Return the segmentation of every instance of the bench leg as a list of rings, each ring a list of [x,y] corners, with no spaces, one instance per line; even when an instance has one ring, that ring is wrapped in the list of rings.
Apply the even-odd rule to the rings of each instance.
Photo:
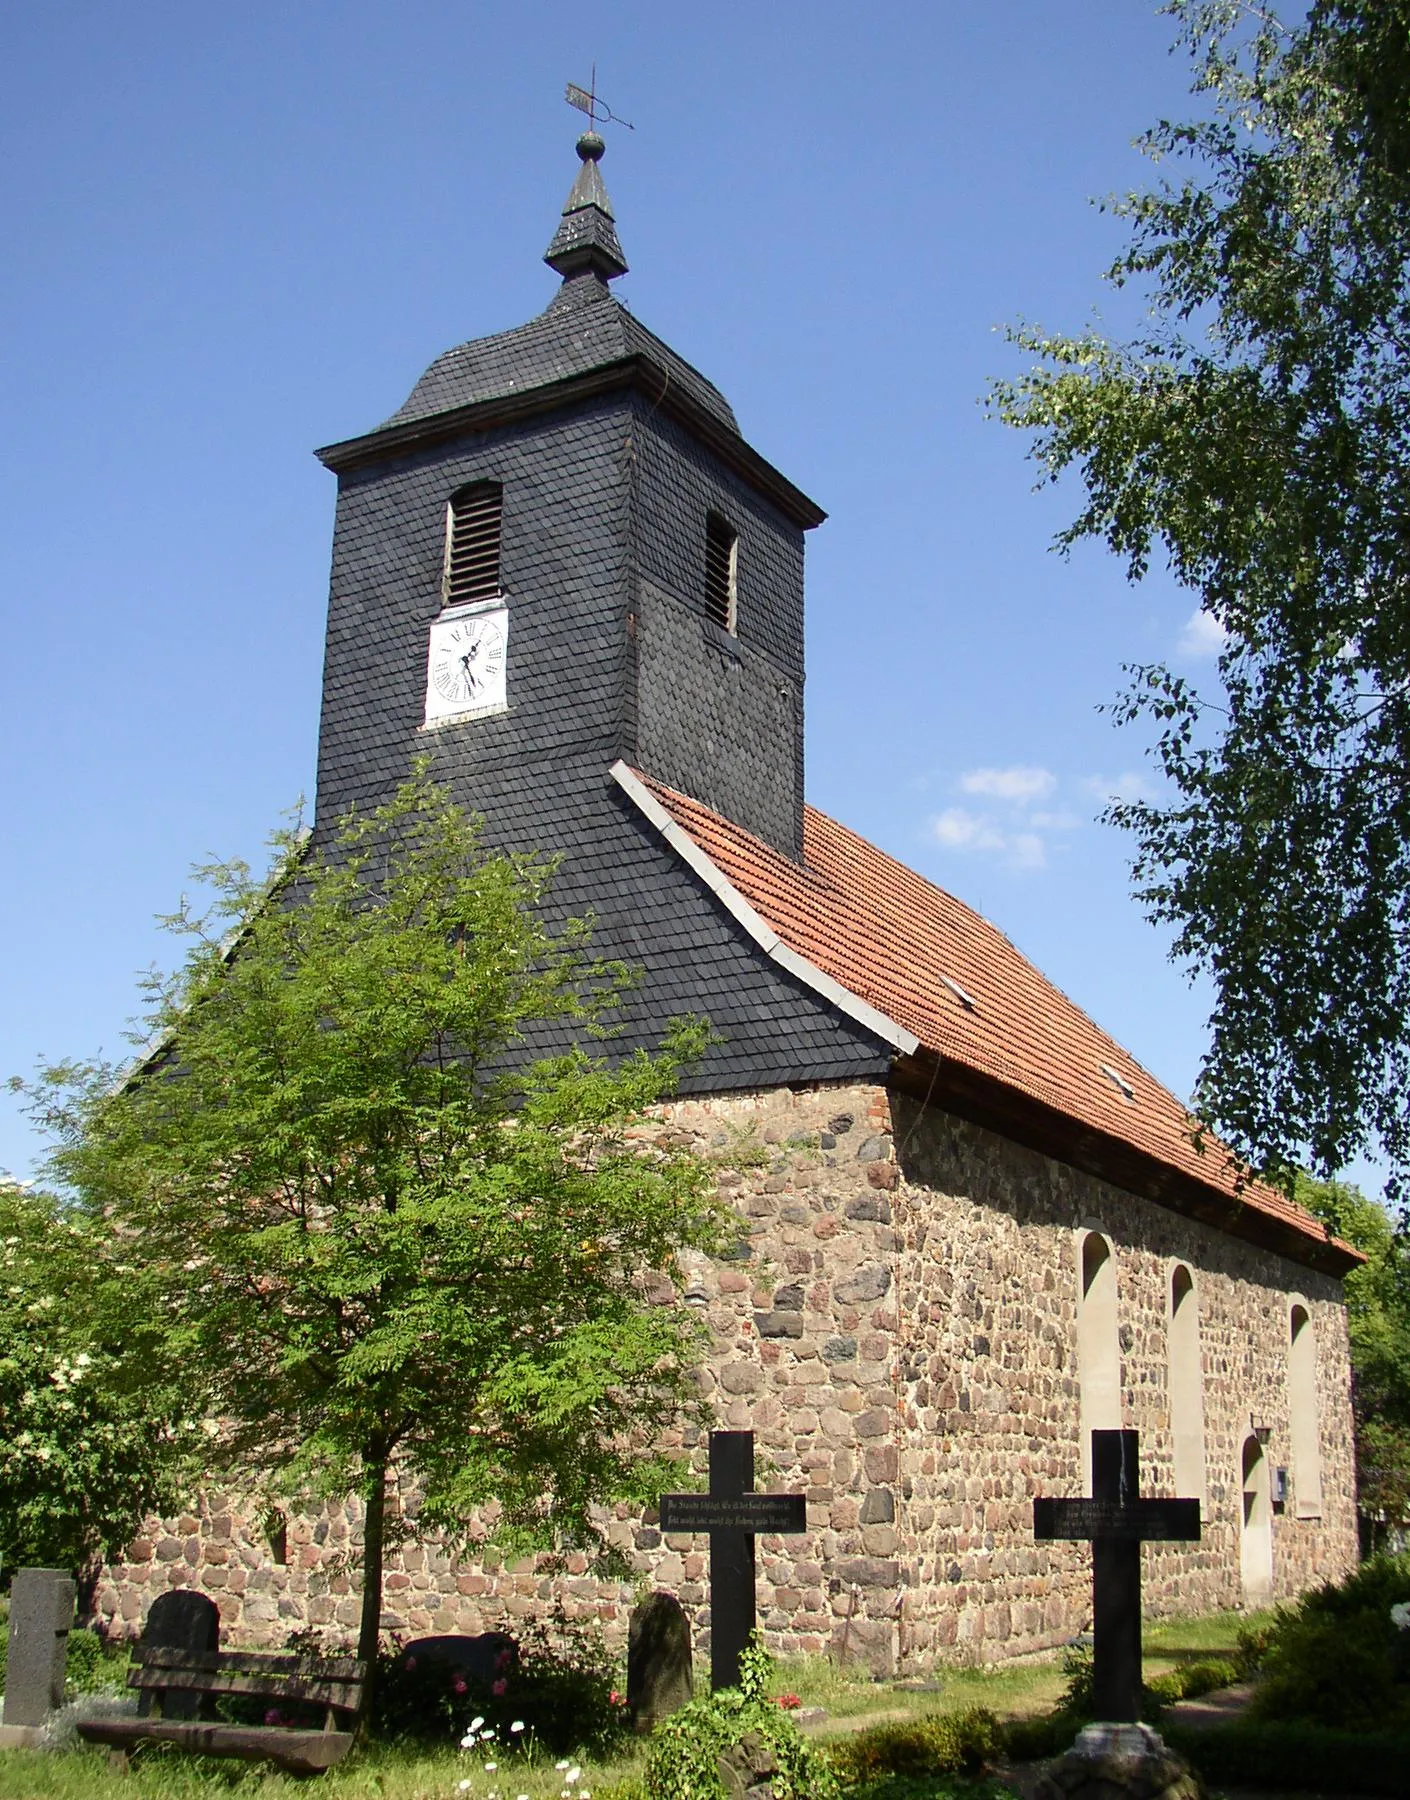
[[[111,1772],[117,1775],[125,1775],[130,1769],[130,1757],[127,1751],[120,1749],[109,1749],[107,1756],[107,1764]]]

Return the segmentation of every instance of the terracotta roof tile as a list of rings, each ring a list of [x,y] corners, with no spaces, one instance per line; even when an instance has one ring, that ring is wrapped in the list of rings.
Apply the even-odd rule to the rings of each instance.
[[[852,993],[916,1035],[925,1049],[989,1078],[1131,1148],[1323,1246],[1335,1243],[1315,1218],[1276,1189],[1244,1179],[1233,1155],[1212,1139],[1197,1149],[1186,1108],[1033,966],[999,930],[972,909],[815,808],[805,807],[803,867],[699,802],[641,775],[649,790],[787,945]]]

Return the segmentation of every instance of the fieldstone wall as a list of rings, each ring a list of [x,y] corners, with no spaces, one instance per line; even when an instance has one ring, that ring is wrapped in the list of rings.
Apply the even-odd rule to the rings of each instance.
[[[707,1315],[715,1350],[702,1374],[722,1426],[755,1429],[764,1487],[807,1492],[809,1533],[758,1540],[760,1614],[772,1648],[857,1659],[880,1671],[918,1672],[955,1657],[989,1660],[1060,1644],[1089,1623],[1090,1557],[1082,1546],[1037,1546],[1030,1525],[1034,1494],[1080,1492],[1076,1334],[1080,1232],[1099,1227],[1115,1246],[1123,1424],[1140,1431],[1143,1491],[1173,1492],[1167,1330],[1171,1269],[1178,1258],[1195,1277],[1204,1376],[1207,1500],[1202,1543],[1145,1548],[1145,1597],[1151,1616],[1240,1605],[1241,1446],[1257,1427],[1271,1467],[1289,1466],[1288,1315],[1293,1294],[1308,1306],[1316,1333],[1322,1467],[1321,1517],[1299,1517],[1294,1503],[1272,1520],[1274,1592],[1280,1599],[1347,1570],[1356,1558],[1347,1336],[1339,1283],[1141,1200],[972,1125],[867,1084],[678,1101],[642,1132],[677,1136],[712,1155],[742,1228],[731,1258],[688,1268],[684,1302]],[[228,1642],[275,1645],[305,1625],[351,1637],[358,1620],[360,1513],[355,1501],[290,1521],[281,1547],[236,1497],[211,1491],[188,1516],[157,1523],[100,1582],[95,1605],[104,1624],[135,1634],[154,1595],[169,1585],[197,1585],[218,1600]],[[594,1580],[582,1563],[553,1579],[527,1561],[505,1566],[492,1550],[457,1561],[434,1545],[404,1548],[387,1572],[384,1624],[408,1635],[507,1627],[560,1606],[623,1642],[634,1586]],[[619,1512],[609,1524],[646,1584],[675,1591],[692,1617],[702,1651],[709,1627],[705,1539],[661,1536],[654,1523]],[[658,1303],[681,1303],[663,1281]],[[704,1471],[704,1443],[686,1445]]]

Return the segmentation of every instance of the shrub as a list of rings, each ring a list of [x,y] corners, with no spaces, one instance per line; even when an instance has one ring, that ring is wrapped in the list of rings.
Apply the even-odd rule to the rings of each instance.
[[[598,1756],[608,1756],[628,1731],[625,1705],[618,1688],[625,1685],[596,1633],[558,1619],[552,1635],[541,1624],[528,1625],[517,1659],[507,1656],[491,1682],[480,1682],[441,1660],[409,1658],[403,1650],[381,1658],[374,1704],[373,1734],[381,1738],[443,1743],[460,1741],[474,1716],[482,1718],[503,1749],[516,1743],[509,1727],[517,1720],[524,1724],[521,1743],[534,1742],[556,1756],[579,1751]]]
[[[770,1661],[755,1635],[741,1660],[741,1686],[697,1698],[662,1722],[654,1730],[644,1782],[646,1800],[728,1800],[719,1772],[719,1758],[746,1739],[771,1753],[777,1767],[772,1789],[778,1800],[840,1800],[840,1787],[828,1758],[805,1740],[790,1715],[766,1697]]]
[[[984,1708],[973,1708],[957,1714],[927,1714],[910,1720],[880,1724],[827,1747],[829,1759],[841,1779],[849,1786],[884,1776],[926,1776],[951,1773],[977,1773],[987,1761],[1002,1752],[1003,1736],[996,1717]]]
[[[1274,1790],[1391,1797],[1402,1800],[1406,1790],[1406,1769],[1410,1764],[1410,1735],[1385,1732],[1355,1733],[1293,1723],[1264,1723],[1236,1720],[1203,1730],[1172,1723],[1162,1724],[1162,1734],[1168,1744],[1190,1760],[1207,1782],[1246,1785],[1264,1793]]]
[[[83,1628],[75,1628],[69,1632],[66,1671],[66,1685],[71,1692],[81,1693],[116,1690],[124,1688],[129,1658],[129,1647],[124,1643],[110,1647],[97,1632]]]
[[[1306,1722],[1336,1728],[1371,1731],[1410,1727],[1410,1674],[1402,1648],[1402,1635],[1391,1621],[1391,1606],[1410,1600],[1410,1556],[1380,1556],[1365,1563],[1341,1584],[1324,1586],[1304,1596],[1296,1605],[1279,1609],[1269,1629],[1262,1657],[1262,1679],[1249,1711],[1252,1718]]]

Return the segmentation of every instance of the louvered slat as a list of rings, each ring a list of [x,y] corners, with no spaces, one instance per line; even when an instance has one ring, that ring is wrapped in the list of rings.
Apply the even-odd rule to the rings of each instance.
[[[497,484],[481,484],[454,497],[451,502],[445,602],[452,605],[493,596],[500,592],[500,554],[502,490]]]
[[[707,615],[727,631],[734,632],[736,620],[736,535],[723,519],[711,513],[707,518],[705,573],[705,602]]]

